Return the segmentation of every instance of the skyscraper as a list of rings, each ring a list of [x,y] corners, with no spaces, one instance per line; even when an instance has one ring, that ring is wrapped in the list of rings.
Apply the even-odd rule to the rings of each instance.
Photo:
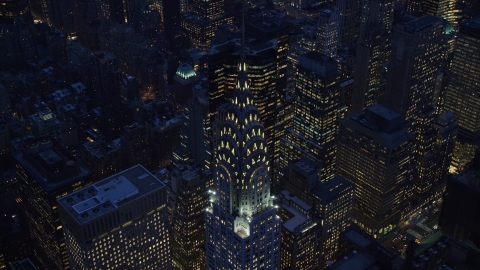
[[[246,59],[251,77],[249,80],[249,89],[253,95],[253,101],[260,113],[261,121],[266,132],[265,137],[268,145],[270,160],[273,157],[275,128],[275,116],[278,98],[278,63],[279,59],[278,55],[276,39],[272,39],[267,41],[261,40],[255,40],[246,43],[249,49],[245,51]],[[236,86],[236,82],[239,52],[240,52],[240,41],[239,39],[222,43],[212,45],[212,49],[209,58],[209,73],[210,89],[209,93],[211,113],[211,119],[217,114],[218,106],[229,101]]]
[[[454,114],[459,128],[458,142],[454,153],[453,164],[459,172],[473,157],[476,148],[480,145],[479,141],[480,137],[480,97],[478,94],[480,90],[480,54],[476,53],[480,50],[480,17],[476,17],[461,24],[459,29],[457,42],[451,67],[453,77],[446,89],[445,106],[447,110],[451,110]]]
[[[330,57],[336,57],[337,53],[337,48],[339,41],[340,19],[340,15],[338,14],[338,10],[326,9],[322,9],[320,13],[319,19],[317,25],[317,33],[316,38],[317,44],[317,51]]]
[[[340,107],[340,99],[338,63],[332,58],[317,52],[309,52],[298,57],[294,107],[293,129],[287,130],[287,134],[281,143],[282,154],[280,157],[279,168],[287,166],[290,160],[306,157],[322,163],[321,174],[320,173],[321,181],[327,181],[334,176],[335,157],[338,111]]]
[[[400,114],[402,118],[411,124],[409,131],[414,134],[416,147],[414,156],[418,173],[413,190],[413,198],[416,203],[425,204],[433,193],[434,183],[438,182],[437,174],[440,155],[436,154],[437,131],[435,127],[436,115],[434,105],[434,99],[436,86],[441,83],[443,69],[445,68],[447,43],[445,35],[446,20],[432,15],[426,15],[405,23],[397,23],[392,39],[392,52],[389,64],[389,71],[387,77],[384,105],[388,108]]]
[[[62,225],[59,218],[59,212],[56,199],[92,183],[91,171],[87,168],[69,152],[52,139],[44,137],[27,142],[23,146],[23,150],[13,155],[17,163],[17,173],[22,197],[25,202],[25,217],[36,261],[45,269],[68,269],[69,263],[66,252],[65,241],[62,232]]]
[[[355,67],[355,78],[353,88],[353,96],[351,109],[351,113],[358,112],[364,108],[382,100],[383,99],[384,83],[382,80],[382,67],[388,56],[389,40],[391,33],[393,18],[393,0],[367,0],[363,2],[360,30],[357,43],[357,55]]]
[[[326,182],[320,182],[319,174],[320,168],[319,163],[304,158],[290,161],[288,168],[282,168],[283,184],[285,189],[279,192],[280,210],[283,223],[281,255],[282,267],[288,266],[294,269],[320,269],[328,261],[334,261],[337,257],[339,234],[351,224],[353,212],[354,186],[349,182],[338,175]],[[311,252],[315,254],[312,258],[307,256]],[[303,245],[304,250],[295,248]],[[303,256],[304,260],[297,260]],[[308,240],[311,243],[303,243]],[[293,222],[297,226],[292,226]]]
[[[247,75],[247,67],[245,59],[245,46],[243,33],[241,55],[236,85],[230,104],[222,113],[217,124],[217,129],[214,182],[210,206],[206,210],[206,247],[207,269],[278,269],[280,265],[280,219],[276,213],[270,193],[270,159],[267,153],[267,144],[265,140],[265,130],[261,123],[261,118],[257,108],[253,102],[253,95],[250,91]]]
[[[462,17],[462,7],[463,1],[451,0],[421,0],[420,3],[420,10],[421,14],[428,14],[440,17],[447,20],[450,25],[456,30],[458,29],[458,25]]]
[[[205,269],[205,208],[209,203],[209,195],[207,191],[212,186],[212,174],[210,170],[206,170],[197,166],[192,166],[180,164],[171,171],[170,176],[171,187],[169,191],[169,197],[171,200],[171,211],[170,221],[172,230],[171,234],[172,238],[171,246],[172,250],[173,264],[179,269]]]
[[[161,181],[140,165],[137,165],[89,186],[69,194],[57,201],[64,234],[71,269],[104,269],[108,268],[127,269],[172,269],[169,233],[166,206],[166,187]]]
[[[413,135],[407,132],[407,126],[403,122],[400,115],[378,104],[375,104],[340,121],[338,141],[336,172],[356,186],[354,212],[354,222],[365,231],[376,238],[380,237],[395,228],[401,220],[405,205],[409,185],[412,172],[411,160],[413,156],[414,144]]]

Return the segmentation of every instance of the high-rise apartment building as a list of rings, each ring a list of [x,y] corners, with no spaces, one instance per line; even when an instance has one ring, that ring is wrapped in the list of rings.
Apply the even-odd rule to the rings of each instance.
[[[446,90],[445,103],[445,109],[453,111],[459,128],[458,142],[454,153],[454,157],[452,163],[457,171],[461,171],[465,166],[473,157],[475,150],[480,144],[480,116],[480,97],[476,94],[479,90],[480,80],[480,55],[477,53],[480,49],[480,17],[476,17],[461,23],[459,31],[454,56],[451,65],[452,78]]]
[[[90,269],[172,269],[169,229],[166,205],[166,187],[161,181],[140,165],[137,165],[58,199],[58,206],[65,239],[64,243],[68,252],[68,258],[71,270]]]
[[[211,203],[206,209],[206,247],[207,269],[278,269],[280,265],[280,239],[281,221],[276,212],[270,192],[270,162],[264,128],[261,122],[261,116],[257,108],[254,104],[254,96],[250,90],[247,74],[247,66],[245,54],[244,33],[241,44],[240,60],[236,85],[230,103],[218,118],[215,145],[216,150],[215,159],[214,186],[211,196]]]
[[[59,212],[56,199],[92,183],[90,170],[86,167],[69,152],[53,140],[45,137],[24,143],[22,151],[13,154],[16,161],[17,172],[21,195],[25,203],[24,216],[31,239],[30,243],[34,252],[35,259],[43,269],[68,269],[69,263],[65,242],[62,232],[62,225],[59,218]]]
[[[338,140],[336,172],[356,186],[354,212],[354,222],[365,231],[376,238],[380,237],[395,228],[400,223],[405,206],[412,170],[411,161],[413,157],[414,146],[413,135],[407,132],[407,126],[403,124],[403,120],[400,115],[378,104],[375,104],[340,121]]]
[[[383,100],[384,82],[382,75],[382,69],[383,65],[387,60],[389,52],[389,38],[391,34],[393,19],[393,7],[394,1],[390,0],[368,0],[363,2],[362,7],[362,13],[360,25],[360,29],[357,44],[357,48],[353,90],[353,96],[351,109],[351,113],[357,112],[368,106]]]
[[[327,181],[334,176],[335,159],[338,112],[340,105],[340,94],[339,85],[340,75],[338,71],[338,63],[332,58],[317,52],[309,52],[298,57],[294,107],[293,129],[287,130],[287,134],[282,141],[280,161],[277,167],[281,168],[287,166],[290,160],[306,157],[322,163],[321,174],[320,173],[321,181]]]

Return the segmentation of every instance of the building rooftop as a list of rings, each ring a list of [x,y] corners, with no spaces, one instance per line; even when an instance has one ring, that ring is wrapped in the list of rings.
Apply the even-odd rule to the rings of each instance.
[[[358,130],[372,138],[375,142],[392,146],[398,145],[405,141],[409,140],[413,135],[407,132],[407,125],[403,124],[399,114],[379,104],[375,104],[368,107],[364,110],[356,113],[339,121],[344,125]]]
[[[325,182],[319,182],[313,191],[316,196],[321,199],[324,204],[327,204],[334,201],[338,198],[344,193],[353,190],[354,185],[342,177],[336,176],[329,181]]]
[[[404,26],[403,30],[406,32],[414,34],[423,30],[429,28],[442,21],[446,23],[446,20],[443,19],[439,17],[427,14],[419,18],[417,18],[408,22],[403,25]]]
[[[57,202],[71,214],[80,225],[112,211],[140,197],[144,196],[165,186],[162,182],[141,165],[137,165],[126,170],[70,194],[59,199]]]
[[[81,179],[91,174],[90,170],[73,156],[71,153],[64,149],[55,142],[46,137],[34,140],[22,144],[22,151],[12,154],[17,161],[45,190],[49,191],[70,183]]]

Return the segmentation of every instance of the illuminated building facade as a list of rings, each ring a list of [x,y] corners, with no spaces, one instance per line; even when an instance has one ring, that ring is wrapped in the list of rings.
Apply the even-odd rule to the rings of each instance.
[[[330,57],[336,57],[337,53],[337,48],[339,41],[340,20],[340,16],[337,14],[338,10],[327,9],[323,9],[320,13],[319,19],[317,25],[317,36],[316,34],[317,51]]]
[[[43,269],[68,269],[69,263],[65,242],[62,232],[62,225],[59,218],[59,212],[56,199],[92,183],[91,176],[91,171],[87,168],[69,152],[51,139],[45,137],[25,143],[22,151],[13,154],[17,164],[17,178],[20,184],[20,190],[25,206],[24,213],[28,231],[31,238],[30,243],[33,248],[35,259]]]
[[[280,245],[281,221],[276,212],[270,192],[270,161],[264,129],[259,111],[254,104],[254,95],[250,92],[245,57],[245,45],[243,36],[242,41],[242,47],[236,86],[229,104],[218,119],[216,130],[217,135],[214,146],[217,150],[215,156],[214,188],[211,194],[211,204],[206,209],[206,247],[207,269],[280,269]]]
[[[280,269],[319,269],[318,245],[321,234],[321,227],[318,220],[313,219],[313,208],[309,205],[305,203],[295,196],[291,195],[288,191],[284,190],[279,195],[282,202],[279,209],[279,213],[282,219],[281,256],[281,262]]]
[[[290,160],[306,157],[322,163],[321,174],[320,173],[321,181],[327,181],[334,176],[335,159],[338,112],[341,100],[339,88],[340,75],[338,71],[338,63],[332,58],[321,54],[317,52],[310,52],[298,57],[294,107],[293,128],[289,131],[287,130],[286,138],[282,141],[280,161],[279,164],[280,168],[287,166]]]
[[[476,94],[479,90],[480,80],[480,55],[477,53],[480,49],[480,17],[476,17],[464,22],[460,26],[454,56],[451,66],[451,70],[453,77],[446,89],[445,106],[447,110],[451,110],[454,114],[459,128],[459,137],[452,163],[457,171],[461,171],[465,166],[473,157],[476,148],[478,148],[480,136],[480,105],[480,97]]]
[[[171,211],[170,222],[172,230],[171,235],[171,242],[173,265],[179,269],[205,269],[205,209],[209,203],[209,195],[207,191],[211,186],[213,182],[213,176],[211,171],[183,164],[176,166],[170,174],[171,187],[169,191],[169,197],[172,199],[171,204]]]
[[[224,5],[224,0],[212,0],[208,1],[200,0],[191,0],[192,11],[182,15],[181,24],[182,27],[187,30],[191,43],[194,47],[208,50],[211,44],[211,40],[219,26],[223,24],[232,25],[233,23],[233,14],[231,13],[225,12]]]
[[[354,186],[342,177],[336,176],[327,182],[320,182],[320,164],[306,158],[291,160],[288,167],[281,169],[284,190],[280,192],[281,210],[283,225],[300,222],[302,215],[298,215],[299,219],[291,219],[290,215],[285,216],[284,211],[302,214],[312,220],[316,225],[311,224],[306,227],[299,225],[297,229],[282,230],[282,265],[288,261],[293,269],[316,269],[316,267],[323,267],[327,261],[335,261],[337,257],[339,234],[351,225],[353,213]],[[291,248],[301,244],[306,236],[315,238],[306,246],[306,250],[297,250],[297,256],[306,256],[305,253],[311,251],[315,254],[313,260],[307,258],[302,262],[295,262],[291,254]],[[308,235],[301,236],[298,230]],[[297,236],[296,241],[292,240],[293,235]],[[314,230],[307,233],[306,228]],[[294,242],[288,244],[288,238]],[[304,222],[308,220],[303,218]]]
[[[440,17],[447,20],[452,27],[457,30],[459,23],[462,18],[462,3],[458,1],[454,0],[421,0],[420,3],[420,10],[421,14],[428,14]]]
[[[405,23],[397,23],[392,39],[392,52],[390,60],[385,95],[384,105],[390,109],[400,114],[402,118],[411,123],[409,130],[415,137],[416,150],[414,155],[418,174],[415,178],[413,190],[413,198],[416,203],[422,204],[429,200],[433,194],[434,184],[438,182],[437,173],[438,158],[442,158],[436,152],[437,131],[435,127],[435,123],[437,118],[434,106],[435,87],[441,83],[441,75],[445,67],[447,43],[445,35],[446,20],[429,14]]]
[[[275,114],[278,100],[277,77],[278,60],[277,56],[276,39],[266,41],[256,40],[247,42],[246,59],[249,69],[249,87],[250,91],[253,95],[253,101],[260,113],[261,121],[265,130],[265,136],[268,146],[270,158],[273,158],[275,127]],[[229,102],[232,97],[232,93],[236,86],[236,81],[240,48],[240,40],[236,40],[212,45],[211,53],[209,56],[209,94],[211,113],[211,120],[217,115],[218,109],[221,105]]]
[[[356,187],[353,219],[356,224],[369,234],[377,238],[389,232],[399,224],[406,206],[405,201],[412,172],[412,163],[414,147],[413,135],[407,132],[407,126],[403,124],[403,120],[400,115],[378,104],[375,104],[340,121],[338,141],[336,173],[351,182]]]
[[[83,188],[58,199],[58,205],[71,269],[109,269],[113,268],[124,269],[172,269],[170,242],[166,205],[166,187],[161,181],[139,164],[126,170]]]
[[[353,90],[353,99],[351,109],[351,113],[357,112],[370,105],[383,100],[384,84],[382,77],[382,66],[387,59],[389,52],[389,38],[391,33],[393,18],[393,7],[394,1],[390,0],[369,0],[363,2],[359,34],[358,38]]]
[[[30,12],[29,1],[27,0],[0,0],[0,22],[13,22],[14,17],[19,17],[23,18],[26,23],[31,21],[32,17]]]

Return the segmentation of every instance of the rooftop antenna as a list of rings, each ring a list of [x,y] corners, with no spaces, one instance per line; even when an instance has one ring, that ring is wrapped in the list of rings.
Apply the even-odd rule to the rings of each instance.
[[[244,21],[245,13],[245,0],[242,0],[242,8],[241,39],[240,60],[238,78],[238,86],[241,91],[248,89],[247,79],[246,68],[245,46],[245,25]]]

